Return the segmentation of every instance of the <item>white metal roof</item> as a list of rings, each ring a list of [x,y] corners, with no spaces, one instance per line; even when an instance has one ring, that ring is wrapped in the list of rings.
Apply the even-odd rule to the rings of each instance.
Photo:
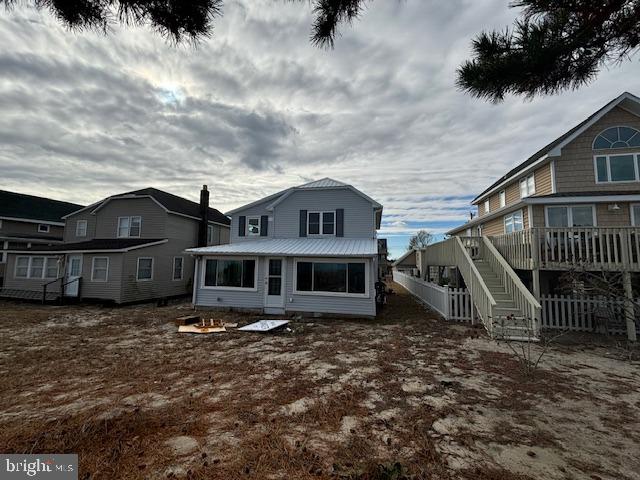
[[[348,185],[342,182],[337,181],[326,176],[325,178],[307,183],[297,187],[295,187],[299,189],[318,188],[344,187]]]
[[[253,255],[286,256],[333,257],[370,257],[378,254],[377,239],[361,238],[354,239],[336,238],[285,238],[276,239],[249,241],[223,245],[189,249],[185,251],[197,255]]]

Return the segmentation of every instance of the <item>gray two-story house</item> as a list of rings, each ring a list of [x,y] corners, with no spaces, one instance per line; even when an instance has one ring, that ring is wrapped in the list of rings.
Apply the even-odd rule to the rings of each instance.
[[[27,248],[32,245],[46,245],[57,244],[63,242],[64,221],[63,216],[84,207],[77,204],[54,200],[47,198],[0,190],[0,289],[3,285],[6,272],[6,265],[9,249]]]
[[[188,248],[229,242],[230,219],[217,210],[208,206],[209,193],[205,186],[201,192],[201,200],[199,204],[157,189],[149,188],[112,196],[64,216],[64,236],[62,244],[9,250],[7,262],[7,275],[1,295],[28,298],[23,292],[42,292],[47,284],[47,299],[53,299],[60,295],[114,302],[120,304],[191,294],[194,260],[183,252]]]
[[[194,279],[193,302],[196,307],[228,308],[259,311],[269,314],[280,314],[298,312],[365,317],[372,317],[376,315],[375,286],[378,277],[377,258],[378,253],[377,230],[380,226],[382,208],[380,204],[352,186],[326,178],[276,193],[227,213],[231,218],[231,244],[186,250],[196,258]]]

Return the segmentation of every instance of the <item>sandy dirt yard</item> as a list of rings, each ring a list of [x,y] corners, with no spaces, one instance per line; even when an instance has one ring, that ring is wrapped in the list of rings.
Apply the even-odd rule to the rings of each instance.
[[[291,332],[263,334],[236,332],[212,335],[178,334],[173,319],[191,312],[187,304],[158,308],[150,305],[116,308],[77,306],[63,307],[0,303],[0,451],[10,453],[40,452],[79,453],[81,478],[305,479],[310,478],[368,479],[640,479],[640,364],[629,360],[615,342],[586,336],[564,340],[550,349],[534,379],[524,378],[510,349],[488,339],[482,329],[448,324],[418,305],[401,287],[394,285],[395,292],[378,321],[314,319],[293,322]],[[206,317],[247,323],[257,318],[242,313],[205,313]]]

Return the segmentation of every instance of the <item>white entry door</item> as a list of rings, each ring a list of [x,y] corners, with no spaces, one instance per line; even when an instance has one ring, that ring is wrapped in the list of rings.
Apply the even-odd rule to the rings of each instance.
[[[284,313],[285,287],[285,259],[281,258],[265,258],[265,313],[271,313],[275,314]]]
[[[65,276],[65,295],[74,297],[78,296],[79,290],[79,281],[75,281],[81,276],[82,270],[82,255],[68,255]]]

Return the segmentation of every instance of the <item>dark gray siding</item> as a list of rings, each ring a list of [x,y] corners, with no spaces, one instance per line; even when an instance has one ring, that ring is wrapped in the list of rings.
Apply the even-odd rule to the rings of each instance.
[[[8,254],[3,288],[10,289],[37,291],[41,292],[44,284],[50,282],[55,279],[39,279],[15,278],[15,266],[16,258],[23,255],[17,255],[12,253],[13,254]],[[44,256],[46,255],[25,255],[23,256]],[[62,270],[62,266],[60,266],[59,271],[61,275]],[[48,257],[53,257],[51,256],[45,256]]]
[[[117,303],[121,303],[121,281],[123,258],[123,253],[117,253],[106,254],[100,253],[88,253],[83,255],[81,292],[80,293],[83,298],[111,300]],[[108,270],[108,282],[91,281],[93,260],[96,257],[106,257],[109,259]]]
[[[89,213],[93,209],[88,209],[72,215],[65,220],[64,238],[64,242],[68,243],[71,242],[77,242],[90,240],[96,238],[96,216]],[[87,220],[87,235],[83,237],[76,236],[77,220]],[[111,236],[115,238],[115,233]]]
[[[299,237],[299,210],[316,211],[334,211],[338,209],[344,209],[344,238],[375,238],[374,212],[372,204],[367,200],[348,189],[320,189],[322,190],[296,191],[290,195],[275,207],[273,214],[275,221],[274,236],[278,238]]]
[[[140,238],[153,238],[155,239],[166,238],[166,223],[168,215],[165,210],[150,198],[138,198],[134,199],[116,199],[109,202],[96,212],[96,238],[117,238],[118,217],[129,216],[138,216],[142,217],[141,231]]]
[[[10,237],[15,236],[33,238],[39,239],[44,236],[44,242],[48,239],[60,241],[63,237],[63,227],[61,226],[51,225],[44,222],[44,224],[49,225],[50,229],[49,233],[38,232],[38,223],[23,222],[11,220],[2,220],[2,225],[0,228],[0,237]]]

